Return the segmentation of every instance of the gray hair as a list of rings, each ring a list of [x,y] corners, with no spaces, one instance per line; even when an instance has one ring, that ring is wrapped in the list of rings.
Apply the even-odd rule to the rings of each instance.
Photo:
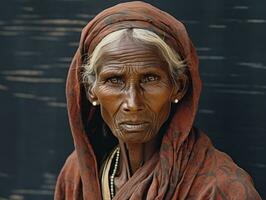
[[[135,40],[140,42],[146,45],[157,48],[161,54],[163,59],[168,65],[171,79],[175,84],[178,77],[178,75],[184,73],[187,67],[184,60],[181,59],[180,55],[173,50],[165,41],[156,34],[154,32],[144,29],[137,28],[133,28],[132,31],[127,31],[130,29],[122,29],[111,33],[104,37],[95,48],[91,55],[90,55],[88,59],[83,66],[82,78],[82,82],[88,86],[93,85],[96,79],[97,69],[100,61],[104,52],[104,47],[112,43],[120,40],[124,36],[128,36]]]

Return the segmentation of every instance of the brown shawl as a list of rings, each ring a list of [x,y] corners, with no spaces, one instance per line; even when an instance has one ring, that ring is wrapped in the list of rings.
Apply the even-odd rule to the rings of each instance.
[[[80,80],[81,72],[81,66],[88,56],[103,37],[112,32],[120,29],[133,27],[151,30],[160,36],[185,59],[189,70],[191,81],[190,89],[184,98],[180,101],[167,125],[167,130],[164,134],[159,153],[153,156],[151,160],[138,170],[118,192],[114,199],[126,200],[127,199],[134,200],[147,199],[151,200],[158,199],[200,200],[209,199],[215,200],[220,199],[257,200],[261,199],[253,186],[251,179],[246,172],[233,163],[230,157],[214,148],[207,136],[200,131],[192,127],[198,104],[201,88],[201,83],[198,70],[198,59],[194,48],[183,24],[168,14],[144,2],[131,2],[119,4],[103,11],[99,14],[83,29],[78,50],[74,57],[69,70],[66,87],[67,105],[70,124],[75,146],[75,150],[68,158],[58,178],[55,193],[55,200],[68,199],[102,200],[99,180],[99,163],[94,142],[103,146],[103,143],[99,143],[101,130],[99,121],[101,117],[99,113],[86,99],[83,85]]]

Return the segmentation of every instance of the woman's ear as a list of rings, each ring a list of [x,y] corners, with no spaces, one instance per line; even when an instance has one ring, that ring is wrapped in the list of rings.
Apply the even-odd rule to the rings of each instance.
[[[171,101],[174,103],[176,103],[182,99],[185,95],[188,89],[188,85],[189,83],[187,75],[183,74],[180,74],[178,78],[178,79],[174,85],[174,89],[172,95]]]
[[[93,106],[99,105],[98,104],[98,99],[94,91],[94,84],[86,84],[84,85],[86,92],[86,94],[87,98]]]

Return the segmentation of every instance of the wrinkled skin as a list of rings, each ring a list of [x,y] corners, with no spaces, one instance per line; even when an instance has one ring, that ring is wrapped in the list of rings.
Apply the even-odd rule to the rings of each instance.
[[[131,40],[127,37],[117,42],[115,42],[108,46],[106,48],[96,76],[96,82],[90,91],[90,101],[97,101],[100,107],[102,117],[113,133],[121,142],[126,144],[131,164],[131,170],[138,168],[139,164],[145,162],[157,148],[159,130],[168,117],[171,109],[171,104],[176,98],[180,100],[184,94],[185,76],[181,76],[177,85],[172,84],[167,65],[162,59],[156,49],[144,45]]]

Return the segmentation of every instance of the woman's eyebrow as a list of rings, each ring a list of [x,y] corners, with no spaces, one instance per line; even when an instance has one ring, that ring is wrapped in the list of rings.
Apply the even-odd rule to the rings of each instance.
[[[126,70],[122,69],[124,68],[120,66],[121,67],[117,66],[108,66],[108,68],[106,67],[105,69],[104,65],[98,72],[98,74],[105,74],[118,73],[122,73]]]
[[[133,69],[135,70],[144,71],[159,71],[157,70],[161,71],[162,69],[160,68],[162,67],[157,64],[155,65],[144,65],[146,66],[140,65],[135,65]],[[109,70],[124,71],[129,70],[127,69],[133,66],[129,64],[128,65],[118,66],[115,65],[106,67],[107,68],[103,67],[102,70],[103,71]]]

